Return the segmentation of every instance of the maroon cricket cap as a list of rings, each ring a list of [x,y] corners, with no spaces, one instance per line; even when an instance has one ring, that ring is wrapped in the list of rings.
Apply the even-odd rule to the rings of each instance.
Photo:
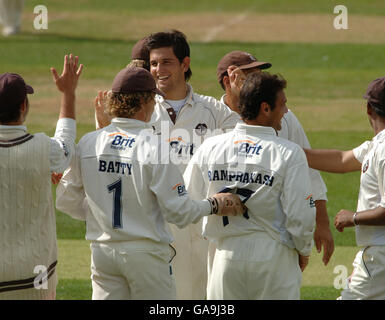
[[[371,106],[382,109],[384,112],[385,110],[385,77],[381,77],[376,79],[370,83],[368,87],[365,95],[363,96],[368,102]]]
[[[133,60],[137,59],[147,61],[149,60],[149,52],[146,46],[146,45],[148,38],[146,37],[144,37],[135,44],[132,49],[131,54],[131,59]]]
[[[9,105],[22,103],[25,99],[27,94],[33,94],[34,92],[33,88],[25,83],[24,79],[20,75],[12,73],[4,73],[0,75],[0,106],[5,105]]]
[[[119,72],[114,79],[112,86],[112,92],[115,93],[129,94],[137,92],[143,92],[150,91],[160,95],[165,96],[163,92],[156,87],[156,84],[154,79],[150,72],[149,72],[143,68],[137,67],[126,67]]]
[[[218,81],[221,82],[224,76],[227,75],[227,69],[232,65],[238,66],[241,70],[248,69],[257,67],[260,69],[266,69],[271,67],[271,64],[267,62],[258,61],[254,56],[246,52],[241,51],[233,51],[225,55],[219,62],[217,68],[217,73]]]

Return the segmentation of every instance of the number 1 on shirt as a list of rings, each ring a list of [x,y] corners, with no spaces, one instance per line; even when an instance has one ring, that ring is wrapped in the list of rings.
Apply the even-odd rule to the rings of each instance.
[[[122,212],[121,201],[122,187],[122,183],[121,178],[113,183],[107,186],[107,188],[110,193],[113,192],[114,199],[113,200],[113,209],[112,218],[113,228],[116,229],[121,229],[122,227]]]

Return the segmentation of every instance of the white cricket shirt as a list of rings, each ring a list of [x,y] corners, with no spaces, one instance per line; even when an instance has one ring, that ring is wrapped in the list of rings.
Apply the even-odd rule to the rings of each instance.
[[[211,207],[207,200],[195,201],[189,198],[185,189],[183,179],[177,167],[168,161],[169,157],[169,146],[159,143],[159,136],[154,135],[153,130],[147,123],[133,119],[121,118],[114,118],[109,126],[87,134],[78,142],[75,160],[64,174],[56,192],[56,204],[57,208],[75,218],[86,220],[87,230],[85,239],[95,241],[125,241],[145,239],[169,243],[173,240],[166,222],[173,223],[180,227],[184,227],[190,223],[197,223],[203,216],[211,214]],[[85,196],[90,210],[83,203]]]
[[[151,120],[151,124],[157,134],[161,134],[162,140],[170,145],[173,155],[174,163],[178,164],[182,174],[185,168],[195,151],[207,137],[221,134],[234,128],[236,123],[240,121],[240,116],[225,105],[213,97],[201,95],[193,92],[193,88],[187,84],[188,88],[188,92],[186,102],[181,108],[176,116],[175,123],[170,119],[171,106],[166,102],[162,96],[156,95],[156,105]]]
[[[357,160],[362,163],[359,194],[358,199],[357,212],[377,208],[378,206],[385,207],[385,188],[384,184],[385,150],[385,129],[379,133],[370,141],[365,142],[353,150],[354,155]],[[385,226],[372,226],[358,225],[356,228],[356,241],[358,246],[385,245]]]
[[[277,131],[278,136],[289,140],[297,144],[303,148],[311,148],[311,147],[305,132],[301,124],[292,111],[289,108],[289,112],[285,113],[281,121],[281,130]],[[309,168],[309,172],[312,188],[313,196],[314,200],[327,200],[327,188],[319,172],[319,171]],[[220,101],[225,104],[225,95],[223,95]]]
[[[238,123],[233,131],[228,133],[207,139],[197,151],[186,169],[184,177],[189,194],[196,199],[204,198],[219,192],[232,192],[240,195],[248,208],[248,216],[226,217],[205,217],[203,223],[203,234],[208,238],[215,241],[221,238],[244,235],[258,231],[265,231],[275,239],[291,248],[295,248],[303,255],[309,255],[311,251],[315,220],[315,211],[306,157],[302,149],[297,145],[285,139],[277,137],[274,129],[270,127],[254,126]]]
[[[76,120],[69,118],[60,118],[57,123],[56,129],[54,137],[50,138],[50,171],[54,172],[61,173],[69,166],[73,153],[74,154],[76,134]],[[0,125],[0,140],[9,140],[21,137],[27,133],[27,128],[23,125],[16,126]]]

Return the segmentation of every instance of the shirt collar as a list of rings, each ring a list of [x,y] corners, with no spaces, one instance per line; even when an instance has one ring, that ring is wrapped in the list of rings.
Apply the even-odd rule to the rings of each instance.
[[[128,126],[136,128],[151,128],[150,122],[146,122],[135,119],[130,118],[126,118],[116,117],[111,120],[111,123],[118,125]]]
[[[5,131],[22,131],[26,132],[27,130],[26,126],[22,125],[0,125],[0,130]]]
[[[378,133],[373,139],[373,141],[381,141],[385,139],[385,129],[384,129]]]
[[[194,104],[194,92],[192,87],[190,84],[186,83],[187,87],[187,95],[186,104],[184,105],[188,105],[193,106]],[[166,104],[165,98],[160,95],[156,95],[155,98],[156,102],[160,103],[161,104]]]
[[[222,95],[222,96],[220,100],[220,102],[226,105],[227,107],[226,101],[225,103],[226,94]]]
[[[266,134],[270,135],[277,136],[277,133],[275,129],[271,127],[262,126],[252,125],[248,125],[245,123],[239,123],[241,122],[237,123],[234,130],[248,134],[252,135],[257,134]]]

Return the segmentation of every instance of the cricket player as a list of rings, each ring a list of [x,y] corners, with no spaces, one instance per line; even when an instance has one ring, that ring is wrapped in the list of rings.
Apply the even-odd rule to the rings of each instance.
[[[360,299],[372,299],[385,300],[385,190],[384,172],[385,162],[385,76],[371,82],[364,97],[367,101],[366,108],[367,115],[374,132],[374,138],[349,151],[305,149],[310,167],[329,172],[342,173],[361,170],[360,186],[357,209],[353,211],[343,209],[336,215],[334,224],[338,231],[342,232],[347,227],[355,227],[357,244],[360,248],[353,263],[354,269],[352,274],[348,281],[347,288],[341,292],[341,299],[345,300]]]
[[[240,51],[232,51],[224,56],[219,62],[217,68],[217,72],[218,82],[225,91],[220,101],[225,104],[233,110],[239,113],[238,104],[239,106],[239,95],[240,89],[246,76],[251,73],[259,72],[271,67],[271,63],[267,62],[259,61],[252,55],[246,52]],[[309,172],[312,186],[313,198],[315,200],[316,212],[316,228],[314,234],[315,245],[319,253],[324,248],[323,257],[323,263],[327,265],[334,251],[334,242],[330,228],[326,205],[327,199],[326,193],[327,189],[325,184],[319,172],[310,168]],[[303,148],[310,148],[310,144],[302,126],[290,108],[284,115],[281,122],[281,129],[277,131],[278,136],[289,140],[296,143]]]
[[[0,215],[0,299],[30,299],[34,300],[47,299],[55,299],[57,280],[56,266],[57,262],[56,226],[50,179],[51,171],[62,172],[69,166],[75,148],[76,128],[75,119],[75,92],[79,77],[82,71],[83,65],[78,66],[78,58],[71,55],[65,56],[63,73],[59,76],[54,68],[51,69],[55,83],[62,96],[59,118],[56,128],[55,136],[51,138],[43,133],[30,134],[24,124],[29,110],[29,99],[27,95],[35,93],[33,88],[25,83],[24,79],[20,75],[11,73],[0,74]]]
[[[175,224],[179,227],[184,227],[191,223],[197,223],[202,217],[212,214],[221,214],[234,215],[243,213],[243,206],[238,197],[231,194],[215,195],[206,200],[192,201],[186,192],[182,176],[177,167],[170,160],[169,144],[162,143],[149,124],[154,110],[156,94],[163,96],[151,74],[143,68],[132,67],[121,70],[114,79],[111,91],[108,95],[107,106],[109,114],[113,117],[111,124],[103,129],[86,134],[78,143],[75,161],[65,173],[57,189],[57,208],[75,218],[86,220],[86,239],[91,241],[91,259],[93,299],[176,299],[175,280],[170,262],[176,253],[169,244],[174,240],[166,222]],[[83,204],[86,197],[87,205]]]
[[[307,163],[304,152],[297,144],[277,136],[275,132],[281,130],[281,120],[284,114],[288,112],[284,90],[287,81],[277,76],[266,73],[255,73],[248,76],[240,94],[239,110],[244,123],[238,123],[232,132],[206,139],[193,156],[184,174],[187,189],[193,198],[200,198],[222,192],[232,192],[241,196],[249,211],[241,217],[215,217],[203,218],[203,235],[216,244],[216,250],[207,290],[207,299],[300,299],[301,272],[307,265],[311,251],[315,220],[315,212]]]
[[[151,122],[156,132],[161,134],[163,141],[167,141],[172,149],[172,160],[178,164],[181,173],[183,173],[189,161],[199,145],[207,138],[233,128],[240,119],[239,115],[212,97],[201,95],[194,92],[192,86],[187,83],[192,74],[190,66],[190,48],[184,33],[174,30],[167,32],[160,32],[148,36],[147,45],[150,56],[150,69],[159,89],[165,93],[165,98],[157,94],[155,109]],[[208,241],[202,237],[201,222],[180,230],[171,224],[171,228],[175,239],[174,244],[177,253],[173,261],[177,286],[178,299],[204,299],[206,294],[207,276],[207,255]]]

